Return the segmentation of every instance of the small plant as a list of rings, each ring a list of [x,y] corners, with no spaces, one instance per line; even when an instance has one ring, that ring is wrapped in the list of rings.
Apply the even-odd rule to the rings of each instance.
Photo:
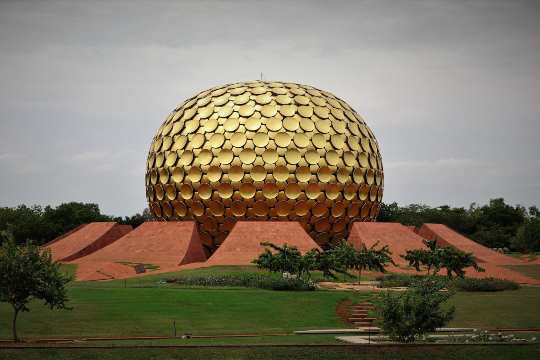
[[[454,308],[444,309],[443,305],[453,294],[447,291],[442,291],[446,285],[435,278],[430,277],[416,281],[407,291],[398,293],[396,292],[387,292],[381,295],[378,311],[382,321],[382,328],[391,340],[405,343],[409,343],[413,342],[423,335],[445,325],[452,319],[454,312]]]

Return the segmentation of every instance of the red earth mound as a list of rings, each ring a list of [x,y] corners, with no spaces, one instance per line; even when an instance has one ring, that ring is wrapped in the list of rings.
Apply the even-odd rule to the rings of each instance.
[[[387,245],[392,253],[392,258],[395,263],[399,265],[405,265],[409,263],[400,256],[405,255],[407,250],[425,248],[422,237],[414,233],[412,229],[399,223],[373,222],[357,222],[353,224],[348,240],[353,245],[358,248],[363,244],[368,248],[378,243],[378,246],[382,246]]]
[[[132,230],[131,225],[120,225],[114,222],[94,222],[88,224],[82,225],[67,233],[44,245],[44,248],[50,250],[53,260],[70,261],[89,254],[98,250],[103,247],[108,245],[115,241]]]
[[[177,270],[180,265],[205,261],[206,257],[201,243],[195,222],[191,221],[173,221],[169,222],[147,222],[141,225],[131,232],[109,245],[85,257],[73,261],[77,264],[77,280],[94,280],[132,277],[136,275],[135,266],[139,264],[146,264],[148,269],[158,267],[158,270],[151,273]]]
[[[414,233],[412,228],[396,223],[380,223],[358,222],[353,225],[349,238],[349,240],[356,248],[363,244],[369,247],[377,243],[380,246],[388,245],[392,254],[392,258],[397,266],[390,265],[386,270],[393,272],[415,274],[416,270],[408,267],[408,262],[400,256],[406,254],[406,250],[424,248],[423,238],[432,239],[425,230],[418,234]],[[540,282],[536,280],[504,267],[499,263],[492,263],[493,257],[485,257],[489,262],[484,261],[480,264],[485,270],[485,272],[477,272],[472,268],[466,269],[466,277],[479,278],[492,277],[510,280],[524,284],[540,284]],[[478,248],[483,248],[488,252],[479,252],[483,255],[492,253],[503,258],[508,258],[508,257],[486,248],[476,243],[472,244],[464,248],[454,245],[456,242],[447,242],[441,241],[441,246],[454,246],[468,252],[474,252],[471,250],[476,250],[475,256],[477,256]],[[430,228],[440,229],[443,227],[465,239],[468,243],[472,241],[461,236],[443,225],[437,224],[428,224]],[[448,237],[448,232],[441,233]],[[524,264],[520,260],[518,264]],[[439,274],[444,275],[443,270]],[[420,229],[425,229],[425,225]]]
[[[252,265],[252,261],[258,257],[264,250],[264,247],[259,244],[262,242],[269,242],[278,245],[286,244],[290,246],[295,246],[303,253],[313,249],[321,249],[306,232],[298,222],[286,221],[239,221],[234,226],[230,233],[224,241],[203,266],[232,265]]]
[[[492,264],[493,265],[521,265],[525,264],[523,261],[510,257],[488,248],[478,243],[471,240],[442,224],[423,224],[418,231],[418,234],[424,238],[431,240],[436,240],[442,246],[453,246],[463,251],[473,253],[479,262]]]

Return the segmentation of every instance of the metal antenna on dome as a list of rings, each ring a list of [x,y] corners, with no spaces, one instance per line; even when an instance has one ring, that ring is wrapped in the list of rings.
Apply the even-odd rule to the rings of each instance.
[[[260,79],[262,82],[263,78],[263,74],[261,71],[260,75]]]

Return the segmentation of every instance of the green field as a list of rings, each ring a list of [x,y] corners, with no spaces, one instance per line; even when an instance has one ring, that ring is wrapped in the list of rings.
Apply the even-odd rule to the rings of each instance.
[[[98,282],[74,282],[69,285],[70,306],[74,309],[67,311],[51,311],[37,302],[31,304],[31,312],[22,314],[19,319],[19,335],[29,341],[46,338],[122,337],[135,336],[173,336],[175,325],[177,335],[191,334],[195,337],[190,339],[83,341],[74,345],[97,346],[162,346],[255,345],[266,346],[274,344],[288,345],[339,345],[334,335],[293,335],[294,330],[349,327],[335,313],[338,302],[347,299],[357,302],[374,299],[375,294],[319,290],[309,292],[276,291],[257,289],[184,287],[163,282],[167,278],[181,275],[224,274],[242,271],[257,271],[253,268],[222,267],[218,268],[188,270],[171,274],[156,274],[134,279]],[[409,349],[405,352],[368,350],[359,353],[349,348],[308,348],[304,347],[284,348],[259,347],[250,349],[241,348],[225,349],[206,348],[202,349],[93,349],[86,351],[79,349],[0,349],[0,359],[88,359],[92,358],[113,359],[120,355],[132,359],[155,358],[174,359],[188,357],[205,359],[220,358],[303,358],[370,359],[380,355],[384,359],[423,358],[424,350]],[[540,287],[525,287],[518,290],[490,293],[458,292],[451,301],[456,307],[456,316],[449,326],[489,328],[540,328]],[[478,358],[486,351],[494,353],[489,359],[503,358],[502,353],[514,359],[537,357],[540,348],[533,346],[496,346],[496,352],[489,347],[473,346],[470,354],[463,348],[444,353],[447,359]],[[10,340],[11,307],[4,303],[0,305],[0,339]],[[255,335],[248,337],[229,337],[238,334]],[[64,267],[65,271],[73,273],[74,267]],[[441,351],[435,347],[430,350],[435,355]]]
[[[540,280],[540,265],[538,264],[532,264],[530,265],[506,265],[505,267],[520,273],[524,275],[535,279]]]

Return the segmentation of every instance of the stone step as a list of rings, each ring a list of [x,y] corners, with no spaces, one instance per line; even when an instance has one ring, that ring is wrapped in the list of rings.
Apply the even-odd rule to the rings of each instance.
[[[363,322],[361,323],[353,323],[353,326],[360,328],[361,327],[372,327],[373,325],[373,323],[371,322]]]

